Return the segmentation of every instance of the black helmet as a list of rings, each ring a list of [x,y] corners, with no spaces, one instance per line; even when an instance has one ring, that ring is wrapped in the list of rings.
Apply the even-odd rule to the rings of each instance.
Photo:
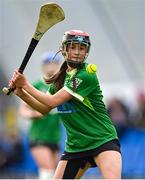
[[[84,44],[87,46],[88,46],[88,51],[89,53],[90,45],[91,45],[89,35],[87,32],[84,32],[80,30],[71,30],[66,32],[65,32],[62,39],[62,45],[72,43],[70,42],[75,42],[79,43]]]
[[[74,67],[82,66],[82,64],[83,62],[72,61],[72,60],[67,59],[67,45],[72,43],[76,43],[74,42],[81,44],[83,44],[87,46],[87,50],[86,55],[84,61],[87,57],[90,49],[91,44],[90,40],[89,35],[88,33],[80,30],[72,30],[65,32],[62,39],[62,53],[69,65],[73,66]]]

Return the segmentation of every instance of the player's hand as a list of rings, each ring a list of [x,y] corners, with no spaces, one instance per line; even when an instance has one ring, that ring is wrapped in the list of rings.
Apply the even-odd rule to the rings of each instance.
[[[18,88],[24,88],[28,83],[28,82],[25,76],[19,72],[17,71],[19,70],[15,70],[12,77],[11,81],[9,83],[9,87],[13,88],[17,87]]]

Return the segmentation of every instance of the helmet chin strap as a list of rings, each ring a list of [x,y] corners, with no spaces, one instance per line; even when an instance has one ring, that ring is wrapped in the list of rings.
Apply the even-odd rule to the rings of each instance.
[[[75,68],[80,69],[83,67],[83,62],[85,61],[80,62],[68,59],[66,60],[69,67],[70,66],[71,68]]]
[[[85,57],[81,62],[72,60],[68,58],[67,51],[66,54],[65,59],[68,65],[73,68],[81,69],[83,66],[84,61],[85,61],[88,56],[88,54],[87,52]]]

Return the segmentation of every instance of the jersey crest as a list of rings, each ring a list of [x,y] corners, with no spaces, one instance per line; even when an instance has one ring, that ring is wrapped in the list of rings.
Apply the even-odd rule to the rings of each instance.
[[[73,89],[77,89],[78,87],[82,82],[82,80],[76,77],[74,78],[70,81],[71,80],[66,81],[66,83],[65,84],[70,86],[68,87],[71,87]]]
[[[82,82],[82,80],[78,78],[74,78],[73,82],[72,80],[73,88],[73,89],[77,89],[77,88]]]

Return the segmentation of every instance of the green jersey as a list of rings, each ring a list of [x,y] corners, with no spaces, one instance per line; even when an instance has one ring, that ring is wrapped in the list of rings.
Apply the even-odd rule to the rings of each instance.
[[[53,143],[58,144],[60,140],[60,121],[59,116],[57,112],[58,111],[54,109],[44,116],[43,116],[40,118],[32,118],[32,122],[29,133],[29,137],[30,141],[36,141],[42,143]],[[33,85],[35,88],[43,92],[46,92],[49,86],[42,81],[43,80],[39,80],[35,82],[34,81]]]
[[[78,71],[74,70],[66,73],[64,85],[64,89],[74,97],[67,102],[58,106],[58,111],[62,118],[61,118],[63,122],[66,129],[67,137],[65,149],[66,152],[79,152],[89,150],[96,148],[105,143],[111,140],[118,138],[115,128],[110,118],[107,113],[103,100],[102,91],[101,91],[97,77],[95,73],[89,74],[86,70],[87,65],[85,62],[83,68]]]

